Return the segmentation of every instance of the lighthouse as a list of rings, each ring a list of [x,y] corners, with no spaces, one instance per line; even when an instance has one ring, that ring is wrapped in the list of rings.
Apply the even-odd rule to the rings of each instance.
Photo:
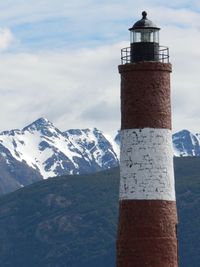
[[[119,208],[119,218],[117,242],[117,267],[178,267],[177,242],[177,216],[175,192],[173,162],[171,112],[170,81],[170,74],[173,68],[169,62],[169,51],[167,47],[160,46],[159,41],[159,28],[151,21],[147,17],[145,10],[142,14],[142,18],[138,21],[129,29],[131,38],[130,47],[123,48],[121,52],[121,64],[119,67],[119,72],[121,76],[121,139],[120,162],[120,185]]]

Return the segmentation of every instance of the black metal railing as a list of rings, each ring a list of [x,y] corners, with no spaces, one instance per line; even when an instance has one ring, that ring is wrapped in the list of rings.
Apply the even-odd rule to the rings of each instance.
[[[164,63],[169,63],[169,49],[168,47],[160,46],[159,45],[159,49],[158,53],[154,54],[155,58],[158,58],[158,61]],[[133,63],[134,61],[134,55],[131,55],[131,47],[126,47],[121,50],[121,64],[123,65],[129,63]],[[148,54],[147,55],[148,57]]]

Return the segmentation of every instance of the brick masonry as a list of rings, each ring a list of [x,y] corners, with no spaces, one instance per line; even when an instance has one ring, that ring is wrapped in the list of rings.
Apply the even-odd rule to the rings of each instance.
[[[176,228],[177,221],[176,208],[176,203],[173,201],[147,200],[122,200],[120,203],[120,212],[118,233],[117,252],[118,250],[117,267],[177,267],[177,251]]]
[[[170,80],[171,64],[162,63],[156,62],[140,62],[140,63],[121,65],[119,67],[119,71],[121,75],[121,129],[125,129],[144,128],[148,127],[151,128],[164,128],[171,129],[171,103],[170,98]]]
[[[176,230],[177,222],[177,218],[174,185],[173,162],[173,155],[171,145],[171,113],[170,90],[170,80],[171,64],[155,62],[139,62],[119,66],[119,71],[121,75],[121,110],[122,114],[121,127],[121,137],[120,184],[119,219],[117,249],[117,267],[178,267]]]

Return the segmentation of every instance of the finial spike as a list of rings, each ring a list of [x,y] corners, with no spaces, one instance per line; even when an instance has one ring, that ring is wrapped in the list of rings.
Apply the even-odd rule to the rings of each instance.
[[[145,11],[142,12],[143,19],[146,19],[147,17],[147,12]]]

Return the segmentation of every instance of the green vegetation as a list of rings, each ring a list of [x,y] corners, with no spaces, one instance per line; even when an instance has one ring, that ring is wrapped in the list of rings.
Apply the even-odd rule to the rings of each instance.
[[[43,181],[27,187],[5,196],[0,199],[0,243],[3,244],[0,248],[0,266],[27,267],[35,266],[40,267],[51,266],[87,267],[91,266],[102,267],[107,267],[112,266],[115,258],[116,221],[117,217],[118,189],[119,178],[118,169],[112,169],[111,171],[89,175],[61,177]]]
[[[191,157],[189,158],[176,158],[175,161],[176,186],[177,198],[177,204],[179,219],[178,237],[179,241],[180,267],[196,267],[200,266],[200,202],[200,157]]]
[[[120,169],[116,168],[111,170],[88,175],[60,177],[42,181],[26,187],[15,192],[4,196],[0,198],[0,266],[11,267],[105,267],[115,267],[115,245],[117,228],[118,206],[119,170]],[[181,262],[180,267],[199,267],[200,257],[200,251],[199,247],[200,239],[200,158],[175,158],[175,165],[177,192],[177,201],[179,216],[179,236],[180,244],[179,249]]]

